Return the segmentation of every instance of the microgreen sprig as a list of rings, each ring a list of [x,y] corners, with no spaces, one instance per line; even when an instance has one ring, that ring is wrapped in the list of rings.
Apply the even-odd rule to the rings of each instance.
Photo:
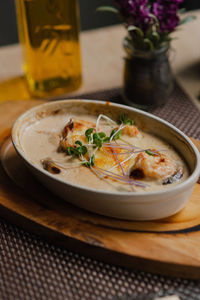
[[[117,130],[115,129],[113,129],[110,135],[110,139],[113,137],[114,140],[116,140],[120,138],[122,134],[122,131],[121,130],[117,132]]]
[[[123,115],[120,115],[119,123],[121,124],[130,125],[134,125],[134,121],[130,119],[127,118],[125,114],[121,114]]]
[[[93,144],[95,145],[99,148],[101,148],[103,144],[103,141],[104,143],[107,139],[105,138],[107,138],[105,133],[104,132],[100,132],[98,133],[94,133],[93,136]]]
[[[145,149],[145,153],[147,153],[149,155],[154,156],[156,154],[151,151],[147,149],[146,151]]]
[[[85,131],[85,135],[88,141],[90,142],[92,139],[92,134],[94,129],[92,128],[90,128]]]
[[[106,142],[110,141],[110,137],[109,136],[108,138],[104,132],[100,132],[96,133],[98,132],[93,133],[93,128],[90,128],[85,131],[85,135],[88,141],[95,145],[96,147],[101,148],[104,142]]]
[[[95,163],[95,155],[94,154],[90,157],[89,161],[87,161],[83,162],[83,165],[87,167],[93,167]]]
[[[71,146],[67,148],[67,151],[68,155],[73,155],[79,157],[82,155],[86,154],[87,152],[87,147],[83,145],[82,146],[82,142],[78,140],[75,143],[76,145],[74,147],[71,147]],[[78,147],[76,146],[77,145],[78,145]]]
[[[102,139],[98,133],[94,133],[93,136],[93,144],[97,146],[99,149],[102,145]]]

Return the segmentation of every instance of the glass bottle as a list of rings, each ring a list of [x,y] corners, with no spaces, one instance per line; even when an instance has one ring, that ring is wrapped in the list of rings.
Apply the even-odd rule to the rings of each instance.
[[[17,13],[19,37],[22,47],[23,63],[23,67],[30,91],[32,95],[40,97],[45,96],[52,96],[72,91],[78,88],[81,83],[81,62],[80,53],[79,30],[79,19],[78,0],[16,0],[16,9]]]

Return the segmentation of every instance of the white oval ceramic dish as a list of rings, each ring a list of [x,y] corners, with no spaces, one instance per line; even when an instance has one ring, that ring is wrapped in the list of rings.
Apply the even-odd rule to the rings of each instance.
[[[191,193],[200,173],[200,158],[198,150],[186,135],[172,125],[165,121],[148,113],[122,105],[100,101],[86,100],[62,100],[48,103],[32,108],[17,119],[12,130],[12,140],[15,148],[18,153],[23,159],[35,176],[49,189],[67,201],[75,205],[100,214],[128,220],[150,220],[163,218],[174,214],[181,210],[189,199]],[[99,191],[70,183],[56,177],[38,166],[31,163],[28,156],[24,151],[20,141],[21,136],[24,129],[31,124],[37,122],[47,114],[57,110],[64,110],[74,112],[102,113],[107,115],[118,116],[123,113],[125,113],[135,120],[139,128],[152,133],[164,139],[176,149],[184,159],[190,170],[190,176],[183,182],[174,186],[170,186],[165,190],[153,192],[120,192]]]

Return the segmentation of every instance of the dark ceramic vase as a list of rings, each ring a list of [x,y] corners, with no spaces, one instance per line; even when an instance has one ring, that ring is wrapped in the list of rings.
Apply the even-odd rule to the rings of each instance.
[[[170,66],[167,51],[168,53],[169,46],[167,43],[164,47],[154,51],[135,51],[125,59],[124,76],[124,80],[123,97],[125,102],[129,105],[134,106],[141,109],[147,110],[151,108],[155,108],[164,105],[168,100],[173,88],[173,78]]]

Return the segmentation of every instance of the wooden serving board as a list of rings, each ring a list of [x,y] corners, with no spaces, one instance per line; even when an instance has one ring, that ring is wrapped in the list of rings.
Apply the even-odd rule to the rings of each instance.
[[[0,105],[0,143],[1,147],[0,158],[1,163],[0,168],[0,215],[8,219],[12,222],[46,238],[51,239],[55,243],[81,253],[107,262],[116,264],[130,268],[176,276],[200,279],[200,184],[196,184],[190,200],[184,209],[179,213],[172,217],[156,221],[146,222],[140,222],[124,221],[101,216],[78,208],[64,201],[53,195],[36,180],[29,172],[21,160],[17,155],[10,141],[11,126],[18,115],[29,108],[38,104],[42,103],[42,101],[34,101],[26,102],[20,101],[18,102],[7,102]],[[200,142],[193,140],[199,148],[200,150]]]

